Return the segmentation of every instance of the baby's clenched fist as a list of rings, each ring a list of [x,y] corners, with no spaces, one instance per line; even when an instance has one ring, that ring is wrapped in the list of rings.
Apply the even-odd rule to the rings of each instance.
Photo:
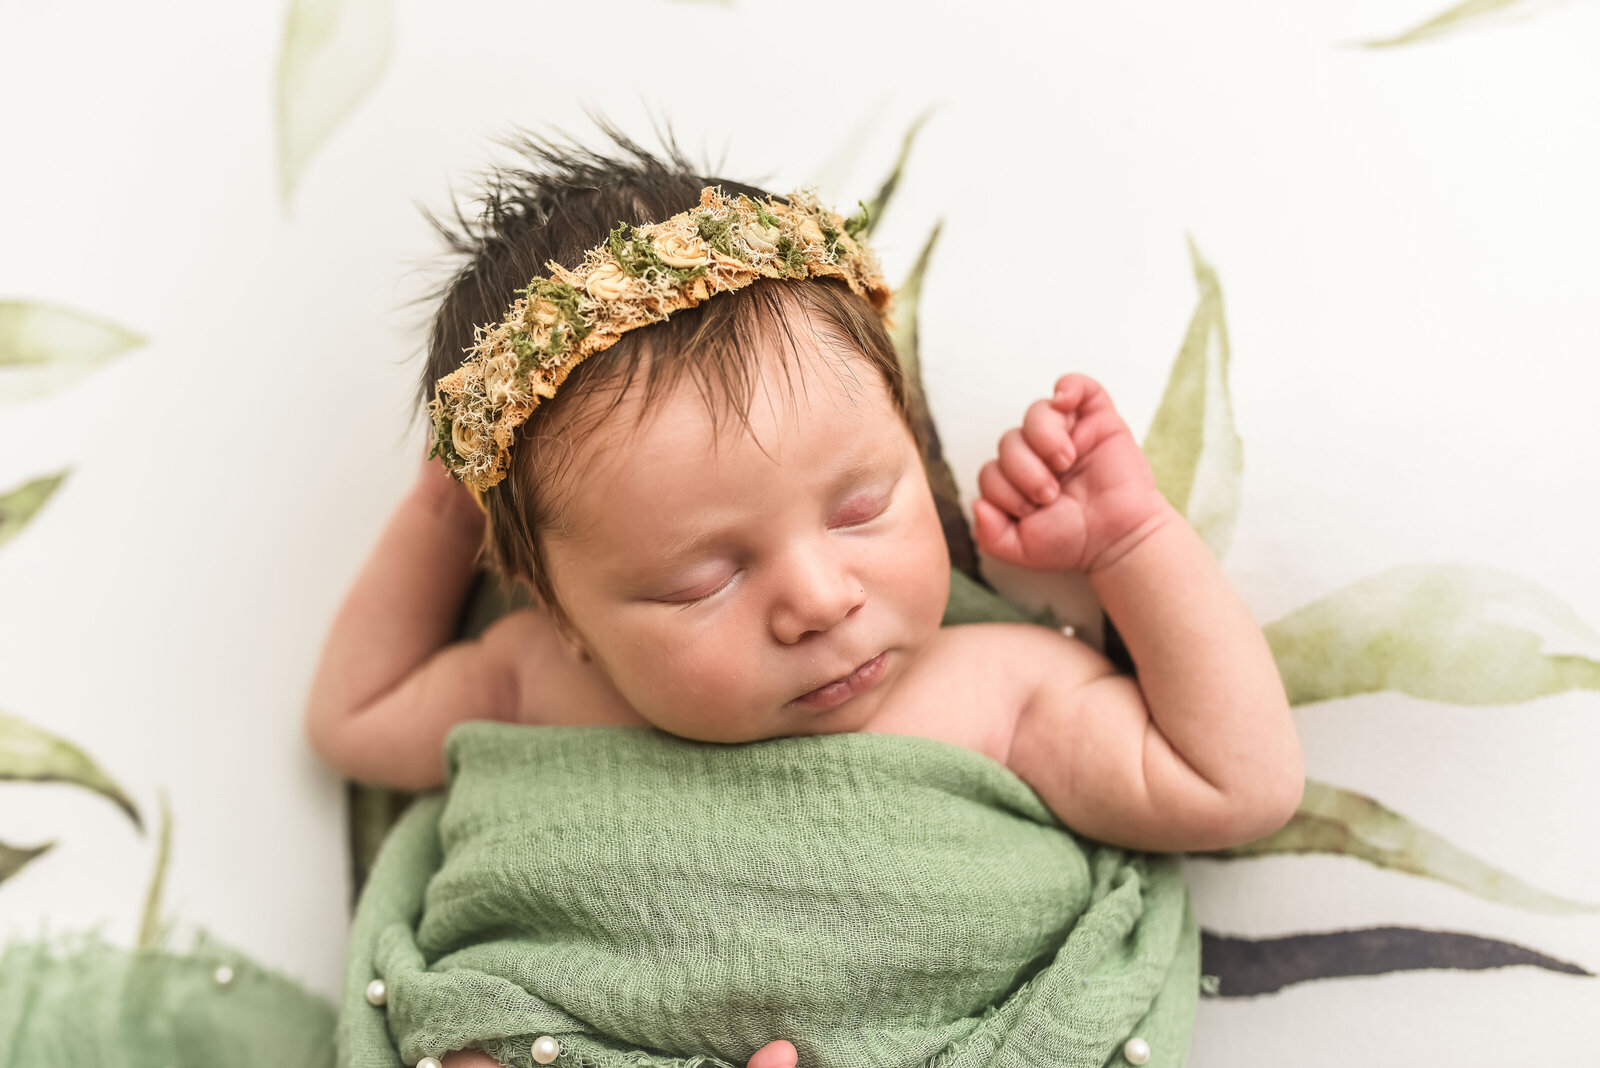
[[[974,504],[975,531],[979,547],[993,557],[1035,569],[1091,571],[1112,564],[1172,511],[1158,490],[1149,463],[1102,386],[1087,376],[1069,373],[1057,382],[1052,397],[1031,404],[1020,426],[1007,431],[1000,439],[997,456],[979,471],[980,498]]]

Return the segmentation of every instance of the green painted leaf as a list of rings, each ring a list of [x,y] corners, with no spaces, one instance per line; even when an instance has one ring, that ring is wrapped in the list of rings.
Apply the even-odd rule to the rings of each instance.
[[[843,207],[838,201],[850,175],[869,144],[873,142],[873,133],[887,111],[888,97],[882,97],[874,108],[861,118],[824,164],[814,171],[807,185],[816,190],[823,202]]]
[[[1567,0],[1466,0],[1393,37],[1363,41],[1362,46],[1375,49],[1407,45],[1499,22],[1529,17],[1571,1]]]
[[[1242,997],[1272,993],[1298,983],[1320,979],[1367,976],[1428,969],[1484,970],[1514,966],[1531,966],[1566,975],[1593,977],[1593,973],[1579,965],[1512,943],[1459,932],[1390,926],[1298,934],[1264,939],[1234,938],[1201,930],[1201,961],[1212,982],[1202,986],[1207,996]]]
[[[18,872],[30,862],[53,848],[56,843],[52,841],[35,847],[12,847],[0,841],[0,882],[3,882]]]
[[[1318,853],[1350,856],[1388,870],[1435,879],[1494,902],[1541,913],[1566,914],[1600,912],[1600,905],[1564,898],[1542,891],[1462,850],[1435,833],[1417,825],[1368,796],[1308,779],[1299,812],[1282,829],[1264,838],[1232,848],[1192,855],[1223,859],[1269,855]]]
[[[1243,464],[1242,443],[1235,429],[1228,378],[1230,349],[1221,290],[1215,273],[1190,239],[1189,245],[1200,298],[1170,373],[1164,394],[1142,445],[1163,495],[1192,525],[1218,560],[1225,555],[1232,540],[1240,502]]]
[[[916,136],[923,125],[932,114],[934,109],[930,107],[914,120],[904,136],[900,153],[889,175],[885,178],[873,200],[868,205],[868,221],[863,236],[870,237],[890,203],[901,179],[905,165]]]
[[[920,373],[919,313],[922,283],[943,226],[940,220],[930,233],[903,283],[896,291],[893,316],[895,324],[890,333],[908,385],[909,413],[913,422],[921,428],[924,445],[924,464],[954,566],[974,578],[978,576],[977,550],[961,504],[959,489],[943,452],[941,439],[927,399]]]
[[[155,861],[142,915],[137,944],[140,949],[153,948],[162,944],[165,934],[160,916],[165,880],[170,860],[172,821],[169,801],[164,790],[159,794],[160,826]]]
[[[77,746],[0,711],[0,780],[70,783],[98,793],[117,804],[142,831],[142,823],[136,807],[123,791],[87,756]]]
[[[921,385],[918,324],[921,288],[928,265],[942,231],[943,220],[939,220],[925,241],[912,267],[902,283],[895,291],[893,314],[895,325],[890,332],[900,363],[908,378]]]
[[[1574,652],[1578,648],[1600,649],[1600,637],[1557,597],[1515,576],[1490,569],[1453,565],[1409,565],[1388,570],[1352,584],[1264,627],[1292,705],[1389,690],[1454,704],[1489,705],[1513,703],[1574,689],[1600,690],[1600,661]]]
[[[75,382],[122,352],[145,343],[145,338],[113,323],[65,308],[17,301],[0,301],[0,403],[30,400],[48,394]]]
[[[390,59],[394,37],[393,0],[292,0],[286,22],[278,74],[278,137],[280,195],[287,205],[311,157],[378,82]]]
[[[70,472],[71,468],[30,481],[17,488],[0,495],[0,546],[20,531],[51,496]]]

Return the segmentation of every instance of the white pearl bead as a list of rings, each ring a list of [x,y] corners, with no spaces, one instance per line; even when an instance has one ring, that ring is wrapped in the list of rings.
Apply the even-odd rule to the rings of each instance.
[[[1147,1042],[1140,1037],[1133,1037],[1126,1042],[1123,1048],[1123,1054],[1127,1061],[1134,1065],[1142,1065],[1148,1061],[1151,1051]]]
[[[373,979],[366,988],[365,995],[367,1001],[374,1006],[383,1006],[386,1002],[387,991],[385,982],[381,979]]]
[[[216,984],[220,986],[226,986],[232,983],[234,976],[233,970],[228,965],[223,965],[216,968],[213,974],[213,979]]]
[[[553,1037],[546,1035],[538,1038],[533,1045],[531,1053],[533,1060],[540,1064],[548,1064],[554,1061],[560,1052],[559,1043]]]
[[[415,1068],[442,1068],[442,1064],[439,1059],[431,1057],[425,1057],[417,1062]]]

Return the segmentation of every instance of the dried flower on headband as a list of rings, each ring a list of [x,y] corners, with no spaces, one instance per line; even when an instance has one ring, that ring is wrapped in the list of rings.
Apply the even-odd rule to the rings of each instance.
[[[810,192],[791,193],[787,203],[726,196],[716,187],[704,188],[697,208],[641,228],[622,223],[572,271],[549,262],[550,277],[534,277],[501,322],[477,328],[474,348],[460,367],[439,381],[430,408],[435,430],[432,456],[442,456],[452,473],[478,495],[505,477],[516,431],[544,398],[551,398],[569,373],[586,358],[613,345],[626,331],[666,319],[671,313],[695,306],[717,293],[740,289],[761,278],[839,277],[887,319],[891,293],[874,254],[858,240],[867,223],[866,209],[847,220],[821,207]]]

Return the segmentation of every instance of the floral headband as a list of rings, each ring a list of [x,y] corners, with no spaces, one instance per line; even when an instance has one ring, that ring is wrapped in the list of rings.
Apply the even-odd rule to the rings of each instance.
[[[866,208],[847,220],[821,207],[810,192],[791,193],[786,204],[769,197],[764,203],[705,187],[698,207],[642,228],[619,223],[602,246],[589,250],[577,270],[547,262],[551,277],[534,277],[500,323],[477,327],[474,346],[460,367],[438,381],[430,409],[435,432],[430,458],[440,455],[454,476],[470,488],[482,507],[482,492],[505,478],[516,430],[584,359],[615,344],[625,331],[666,319],[673,312],[696,306],[717,293],[744,288],[760,278],[841,278],[886,318],[891,295],[875,256],[858,238],[868,224]]]

